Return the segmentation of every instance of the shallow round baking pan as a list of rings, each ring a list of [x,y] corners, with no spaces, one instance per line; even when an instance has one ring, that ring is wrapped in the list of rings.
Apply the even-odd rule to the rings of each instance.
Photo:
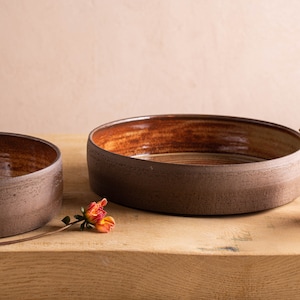
[[[159,115],[138,117],[120,120],[99,126],[89,134],[87,145],[87,158],[90,184],[93,191],[119,204],[134,208],[163,213],[182,215],[223,215],[255,212],[273,208],[289,203],[300,195],[300,133],[289,128],[269,122],[245,118],[213,115],[181,115]]]
[[[26,135],[11,133],[0,133],[0,237],[5,237],[19,234],[33,230],[43,226],[58,212],[61,206],[63,187],[61,154],[59,149],[54,145],[44,140]]]

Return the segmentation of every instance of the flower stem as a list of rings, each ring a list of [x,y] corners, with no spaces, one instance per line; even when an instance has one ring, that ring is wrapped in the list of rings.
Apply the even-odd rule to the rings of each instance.
[[[23,238],[13,240],[5,241],[0,242],[0,246],[9,245],[33,240],[57,233],[58,233],[65,230],[69,228],[75,224],[79,222],[80,222],[80,220],[76,220],[76,221],[70,223],[63,227],[53,231],[41,233],[34,236]]]

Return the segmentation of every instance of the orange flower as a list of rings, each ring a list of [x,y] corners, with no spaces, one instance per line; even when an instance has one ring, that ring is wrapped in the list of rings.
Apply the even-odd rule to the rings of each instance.
[[[103,198],[103,199],[97,202],[91,202],[89,206],[84,210],[84,216],[87,222],[93,225],[94,225],[99,222],[105,217],[107,213],[106,212],[103,208],[107,203],[107,199],[105,198]]]
[[[103,208],[107,203],[108,202],[106,198],[103,198],[103,199],[97,202],[92,202],[84,211],[84,218],[86,221],[87,225],[93,225],[99,232],[106,233],[110,231],[115,226],[115,222],[114,218],[110,216],[106,216],[107,213]]]
[[[85,208],[81,207],[82,215],[74,215],[75,221],[71,223],[71,219],[68,215],[61,220],[68,227],[79,222],[82,222],[80,226],[81,230],[93,228],[96,228],[97,231],[104,233],[111,231],[115,226],[115,222],[114,218],[110,216],[106,216],[107,212],[102,208],[108,204],[107,198],[103,198],[103,199],[97,202],[92,202]]]
[[[113,217],[109,216],[105,217],[95,224],[95,227],[99,232],[106,233],[110,231],[114,228],[115,224],[115,221]]]

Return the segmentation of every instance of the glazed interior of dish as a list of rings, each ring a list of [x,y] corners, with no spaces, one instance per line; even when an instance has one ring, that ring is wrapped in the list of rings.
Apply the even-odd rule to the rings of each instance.
[[[294,153],[300,149],[300,134],[288,128],[275,124],[259,121],[239,118],[206,116],[181,115],[177,116],[161,116],[138,118],[107,124],[96,129],[91,136],[93,142],[104,150],[125,156],[168,163],[206,165],[234,164],[260,161],[278,158]]]
[[[14,135],[4,134],[0,134],[0,178],[10,177],[14,177],[28,174],[40,170],[49,166],[57,159],[58,155],[54,148],[50,147],[49,145],[38,140],[32,139],[28,137]]]

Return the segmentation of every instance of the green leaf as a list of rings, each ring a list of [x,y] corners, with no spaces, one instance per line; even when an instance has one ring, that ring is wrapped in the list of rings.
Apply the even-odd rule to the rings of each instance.
[[[70,222],[70,217],[69,216],[65,216],[61,221],[66,225],[68,225]]]
[[[92,229],[94,226],[89,223],[87,223],[86,226],[87,229]]]
[[[80,221],[85,220],[85,218],[81,215],[74,215],[74,218]]]
[[[87,222],[83,222],[80,226],[80,230],[83,231],[84,229],[85,223]]]

